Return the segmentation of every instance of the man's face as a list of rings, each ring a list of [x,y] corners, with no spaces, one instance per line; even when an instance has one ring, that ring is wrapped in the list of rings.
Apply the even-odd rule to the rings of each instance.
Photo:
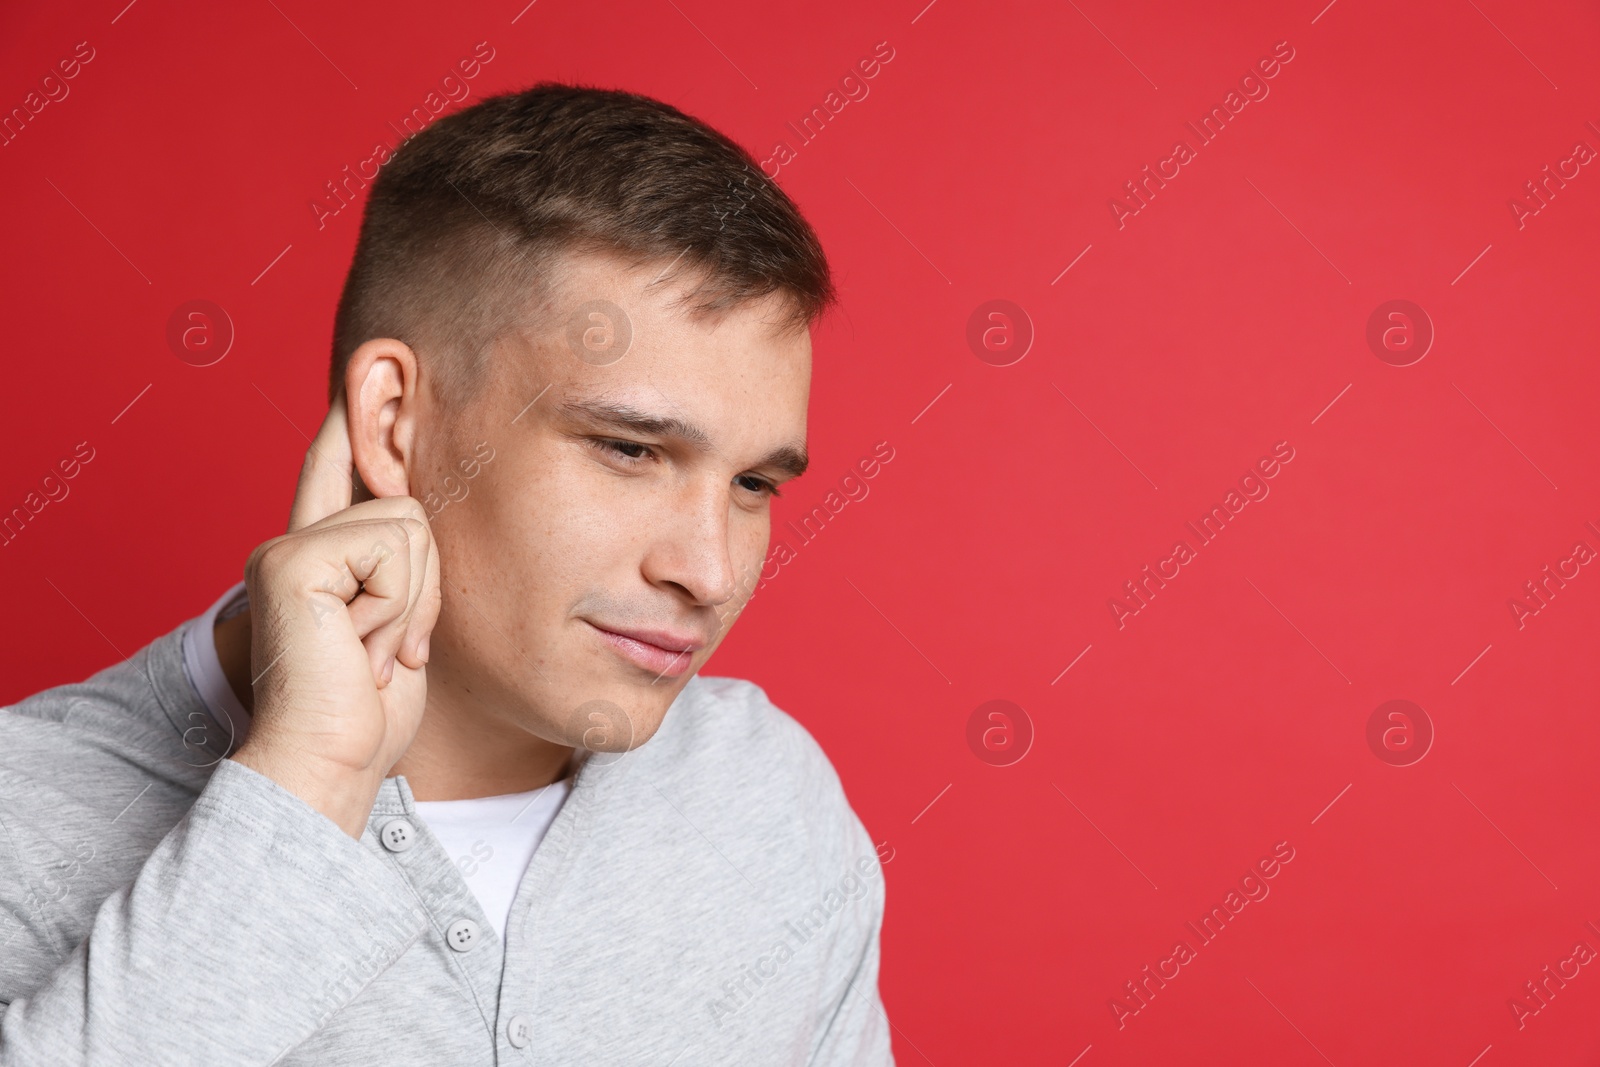
[[[803,469],[810,370],[810,335],[777,332],[779,296],[700,321],[666,305],[683,290],[657,278],[666,264],[631,272],[607,257],[568,257],[546,322],[499,343],[491,363],[492,379],[473,406],[435,436],[422,464],[441,484],[413,486],[429,513],[440,552],[443,602],[428,669],[430,707],[466,702],[552,742],[612,751],[635,747],[652,737],[674,697],[709,658],[753,591],[770,537],[770,490]]]

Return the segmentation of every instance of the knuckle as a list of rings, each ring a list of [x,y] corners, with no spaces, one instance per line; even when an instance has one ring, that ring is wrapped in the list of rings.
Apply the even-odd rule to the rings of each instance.
[[[429,580],[419,592],[417,599],[418,611],[424,614],[437,614],[443,603],[443,594],[437,583]]]
[[[397,519],[397,525],[406,544],[426,546],[431,533],[428,523],[423,519],[408,514]]]
[[[287,540],[286,536],[280,535],[258,544],[250,553],[246,562],[246,573],[272,572],[284,551],[279,547]]]
[[[384,528],[388,531],[388,537],[379,534],[355,566],[362,575],[370,575],[396,554],[391,542],[393,538],[394,526],[386,524]]]

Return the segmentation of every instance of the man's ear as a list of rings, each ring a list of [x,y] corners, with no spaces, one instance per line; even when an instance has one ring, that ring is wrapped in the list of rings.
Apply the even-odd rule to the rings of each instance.
[[[352,484],[352,504],[358,503],[375,498],[374,494],[367,488],[358,470],[353,469],[351,478]]]
[[[367,340],[353,352],[347,365],[344,391],[348,405],[348,420],[353,466],[353,503],[365,499],[409,495],[413,478],[414,451],[420,399],[417,361],[414,351],[403,342],[389,337]]]

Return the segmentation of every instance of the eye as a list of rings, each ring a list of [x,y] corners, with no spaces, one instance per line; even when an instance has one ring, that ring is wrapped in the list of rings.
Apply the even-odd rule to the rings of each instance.
[[[637,463],[654,454],[648,446],[636,442],[614,439],[594,438],[590,440],[591,445],[631,465]]]
[[[751,485],[743,486],[751,491],[761,493],[765,496],[771,497],[782,496],[775,483],[764,479],[749,475],[741,475],[734,480],[755,483]]]

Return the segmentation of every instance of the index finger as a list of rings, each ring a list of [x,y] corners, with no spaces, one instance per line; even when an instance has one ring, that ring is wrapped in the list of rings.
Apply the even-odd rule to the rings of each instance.
[[[290,534],[351,506],[353,491],[353,460],[349,437],[345,388],[341,385],[315,438],[308,449],[297,486],[288,529]]]

